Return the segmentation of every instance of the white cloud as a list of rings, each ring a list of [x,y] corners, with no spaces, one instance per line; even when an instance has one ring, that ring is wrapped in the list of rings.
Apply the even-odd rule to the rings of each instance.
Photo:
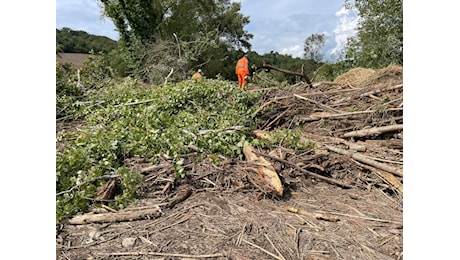
[[[283,54],[288,55],[292,55],[294,57],[302,57],[304,52],[303,47],[304,46],[299,45],[296,45],[281,49],[280,53]]]
[[[347,10],[343,7],[334,14],[340,19],[336,27],[333,31],[335,43],[335,47],[330,51],[330,55],[337,57],[347,42],[347,38],[356,34],[356,26],[359,18],[356,11]]]

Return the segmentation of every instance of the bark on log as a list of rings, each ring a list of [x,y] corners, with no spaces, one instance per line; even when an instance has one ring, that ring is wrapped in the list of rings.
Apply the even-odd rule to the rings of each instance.
[[[345,138],[350,137],[363,137],[377,135],[387,132],[398,131],[403,130],[403,124],[399,124],[397,125],[393,125],[381,127],[376,127],[368,129],[364,129],[347,133],[346,133],[341,136]]]
[[[161,214],[160,208],[158,206],[156,207],[134,211],[121,211],[114,213],[103,213],[99,214],[89,213],[82,215],[78,215],[69,220],[69,224],[78,225],[93,223],[111,223],[137,220],[153,218],[159,217]]]
[[[377,162],[374,160],[368,158],[358,153],[356,153],[339,148],[330,146],[326,146],[327,149],[336,153],[349,156],[354,159],[358,161],[375,167],[379,169],[384,170],[398,176],[403,177],[403,173],[402,169],[397,168],[381,163]]]

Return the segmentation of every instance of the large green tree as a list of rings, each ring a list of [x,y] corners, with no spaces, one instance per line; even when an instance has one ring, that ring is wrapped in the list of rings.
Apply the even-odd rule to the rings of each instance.
[[[402,0],[354,0],[354,4],[350,4],[352,0],[345,0],[345,6],[357,9],[359,17],[356,36],[349,39],[348,45],[347,58],[352,59],[357,66],[376,68],[381,68],[393,64],[403,64],[403,4]]]
[[[157,1],[135,0],[128,1],[124,0],[100,0],[104,11],[104,15],[111,19],[120,35],[120,54],[130,71],[135,75],[139,76],[145,80],[163,78],[174,68],[174,75],[170,78],[187,76],[188,72],[204,67],[213,60],[220,60],[225,58],[227,50],[242,49],[240,48],[250,49],[249,41],[253,36],[243,29],[245,25],[249,23],[249,18],[240,14],[241,4],[227,0],[161,0]],[[169,62],[160,65],[151,63],[162,60]],[[160,49],[166,56],[162,57],[157,53]],[[158,71],[162,75],[151,76]],[[212,70],[220,71],[213,65]]]

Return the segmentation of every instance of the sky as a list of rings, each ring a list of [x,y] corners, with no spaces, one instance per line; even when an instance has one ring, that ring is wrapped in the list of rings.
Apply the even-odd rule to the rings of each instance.
[[[244,29],[255,37],[250,42],[252,46],[251,50],[261,55],[272,51],[297,57],[302,57],[304,53],[303,49],[306,38],[314,34],[325,34],[325,45],[323,49],[323,53],[326,60],[333,60],[339,57],[340,52],[347,37],[355,34],[355,27],[357,20],[356,12],[343,9],[344,0],[253,0],[244,0],[240,1],[232,0],[234,2],[241,2],[241,13],[250,18],[250,23],[246,25]],[[97,0],[56,0],[56,29],[66,27],[76,30],[82,30],[95,35],[105,36],[118,41],[118,35],[111,20],[101,16],[101,9]]]

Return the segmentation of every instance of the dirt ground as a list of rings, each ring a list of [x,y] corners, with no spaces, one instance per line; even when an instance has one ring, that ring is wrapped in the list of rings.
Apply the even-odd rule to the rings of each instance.
[[[271,191],[257,175],[254,163],[218,156],[221,164],[213,164],[216,158],[211,156],[196,164],[194,153],[185,156],[186,179],[175,180],[174,168],[168,158],[160,158],[161,163],[154,167],[142,158],[128,158],[124,164],[145,175],[145,181],[139,188],[139,203],[117,212],[107,207],[95,209],[83,224],[70,223],[59,225],[56,237],[56,259],[65,259],[288,259],[318,260],[323,259],[403,259],[403,130],[402,67],[391,66],[378,71],[355,69],[331,82],[323,82],[308,86],[302,82],[285,89],[273,88],[258,89],[254,84],[248,91],[264,91],[264,103],[256,113],[263,121],[259,129],[269,132],[275,129],[301,127],[304,136],[317,144],[314,148],[299,155],[281,146],[264,150],[257,150],[256,154],[271,163],[281,179],[284,191],[282,196]],[[110,221],[122,215],[127,216],[126,221]],[[104,220],[92,218],[101,215],[108,216]],[[61,124],[56,130],[63,129]]]

